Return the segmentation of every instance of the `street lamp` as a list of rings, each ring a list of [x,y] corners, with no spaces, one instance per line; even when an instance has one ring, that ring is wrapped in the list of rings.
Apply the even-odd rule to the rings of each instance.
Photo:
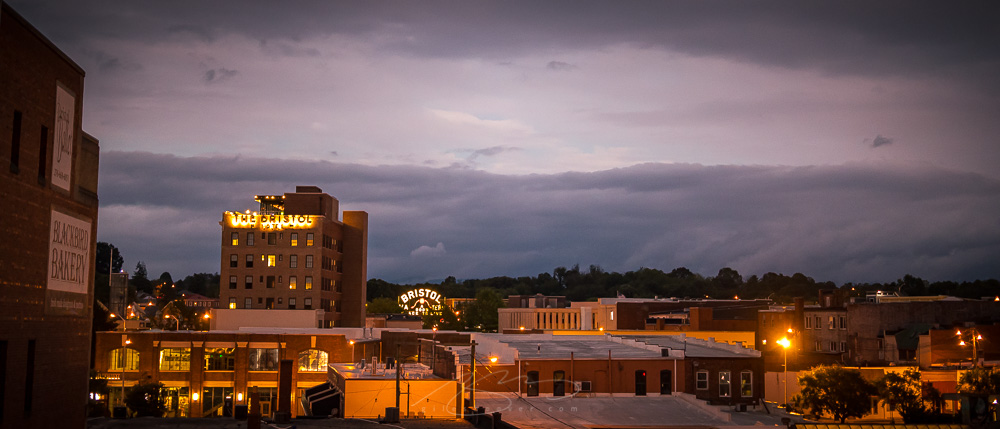
[[[983,338],[976,328],[972,327],[967,331],[967,335],[969,338],[973,348],[973,366],[978,366],[978,342],[984,339]],[[959,345],[964,347],[966,344],[962,331],[957,329],[956,334],[960,338]]]
[[[176,331],[179,331],[179,318],[177,317],[173,317],[176,323]],[[167,319],[171,318],[172,316],[168,314],[169,315],[164,315],[164,318]]]
[[[787,351],[791,344],[787,337],[784,337],[779,340],[775,342],[782,346],[784,354],[783,377],[783,401],[787,408]]]

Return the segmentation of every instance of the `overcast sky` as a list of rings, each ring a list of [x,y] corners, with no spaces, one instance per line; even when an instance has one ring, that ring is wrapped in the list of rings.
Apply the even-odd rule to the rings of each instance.
[[[121,247],[129,270],[142,259],[153,275],[219,271],[222,211],[254,209],[253,195],[292,192],[295,185],[316,185],[340,200],[342,210],[365,210],[370,214],[369,276],[398,282],[547,273],[555,267],[596,264],[613,271],[684,266],[707,276],[728,265],[744,275],[797,272],[838,283],[892,281],[908,273],[933,280],[1000,278],[1000,14],[993,2],[583,2],[579,1],[331,2],[70,1],[14,0],[9,3],[86,70],[83,127],[102,142],[98,239]]]

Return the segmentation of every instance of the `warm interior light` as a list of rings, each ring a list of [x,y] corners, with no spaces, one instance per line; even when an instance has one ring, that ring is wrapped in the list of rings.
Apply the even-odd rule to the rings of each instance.
[[[191,399],[194,401],[198,401],[199,399],[199,394],[196,392],[195,392],[191,394]]]
[[[239,402],[243,401],[243,393],[241,392],[237,394],[237,401]]]

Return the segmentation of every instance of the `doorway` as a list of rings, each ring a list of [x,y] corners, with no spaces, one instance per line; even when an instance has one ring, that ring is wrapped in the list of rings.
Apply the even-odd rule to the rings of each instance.
[[[539,374],[537,371],[529,371],[527,374],[527,396],[538,396],[539,392],[538,386]]]
[[[553,396],[565,396],[565,374],[563,370],[553,372]]]
[[[660,370],[660,395],[668,395],[672,394],[672,374],[671,370]]]
[[[635,370],[635,396],[646,396],[646,370]]]

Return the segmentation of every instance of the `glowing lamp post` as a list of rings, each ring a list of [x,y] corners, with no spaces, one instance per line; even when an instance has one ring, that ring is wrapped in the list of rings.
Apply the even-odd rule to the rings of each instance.
[[[787,351],[791,344],[787,337],[784,337],[779,340],[775,342],[782,346],[784,354],[783,377],[783,401],[787,406]]]
[[[176,331],[179,331],[179,318],[175,317],[173,317],[170,315],[164,315],[164,318],[167,319],[172,318],[175,320],[176,324]]]
[[[970,328],[967,332],[966,336],[968,336],[972,346],[973,352],[973,361],[972,366],[978,366],[978,342],[984,339],[983,338],[976,328]],[[961,330],[957,330],[956,334],[959,338],[959,345],[965,347],[967,344]]]

